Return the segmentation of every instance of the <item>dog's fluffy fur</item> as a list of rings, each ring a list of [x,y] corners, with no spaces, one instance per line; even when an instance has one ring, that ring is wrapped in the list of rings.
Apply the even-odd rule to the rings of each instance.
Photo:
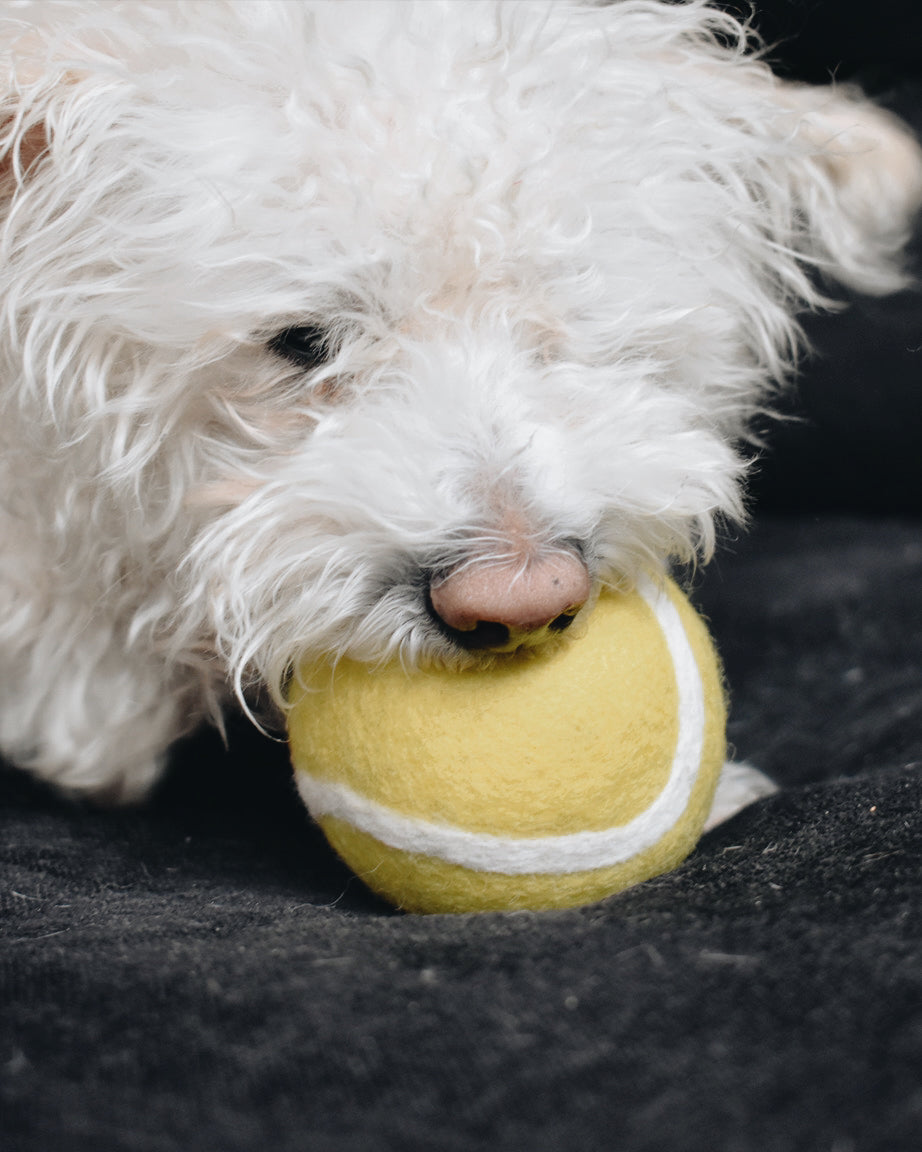
[[[907,132],[854,93],[783,85],[749,50],[745,29],[703,4],[626,0],[606,6],[503,2],[66,2],[3,3],[0,30],[4,91],[0,135],[0,746],[7,755],[66,788],[124,799],[144,794],[178,733],[262,685],[278,701],[293,661],[307,653],[419,664],[473,660],[433,620],[425,589],[432,574],[487,559],[522,562],[568,548],[584,558],[595,585],[630,581],[639,568],[708,555],[721,520],[740,517],[745,432],[790,368],[797,344],[796,310],[819,302],[829,278],[879,293],[900,284],[898,255],[922,191],[922,161]]]

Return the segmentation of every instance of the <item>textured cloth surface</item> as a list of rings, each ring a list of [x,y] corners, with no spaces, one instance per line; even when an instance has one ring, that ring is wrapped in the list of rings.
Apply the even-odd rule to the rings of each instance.
[[[284,751],[239,732],[230,759],[208,737],[192,742],[154,806],[135,812],[74,812],[13,772],[3,776],[2,1147],[25,1152],[136,1150],[561,1149],[907,1150],[918,1148],[922,1103],[922,526],[914,523],[808,519],[767,521],[710,575],[701,593],[735,688],[731,736],[739,751],[773,772],[786,788],[708,836],[681,869],[588,908],[567,912],[419,918],[392,913],[364,892],[308,826],[291,787]]]
[[[713,0],[716,4],[744,20],[751,20],[770,51],[772,61],[779,71],[791,77],[815,83],[827,83],[831,77],[841,80],[859,79],[864,87],[872,90],[886,88],[895,73],[922,75],[922,9],[916,0],[879,0],[872,6],[865,0]]]

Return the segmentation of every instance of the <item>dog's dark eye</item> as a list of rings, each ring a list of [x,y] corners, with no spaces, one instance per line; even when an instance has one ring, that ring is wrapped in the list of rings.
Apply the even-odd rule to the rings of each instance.
[[[325,361],[328,354],[328,335],[321,327],[314,325],[303,325],[291,327],[282,331],[269,342],[270,349],[275,353],[287,359],[299,367],[308,369],[316,367]]]

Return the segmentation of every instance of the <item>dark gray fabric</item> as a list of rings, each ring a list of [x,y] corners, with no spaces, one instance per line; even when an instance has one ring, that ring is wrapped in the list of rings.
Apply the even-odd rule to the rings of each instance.
[[[864,0],[712,0],[718,6],[751,23],[760,36],[776,69],[788,77],[815,83],[860,80],[863,86],[876,92],[887,89],[895,76],[922,75],[922,9],[916,0],[880,0],[872,6]]]
[[[24,1152],[357,1149],[736,1149],[747,1152],[917,1149],[922,1115],[922,526],[915,522],[790,518],[767,521],[708,577],[700,595],[724,654],[734,699],[731,737],[740,751],[773,772],[786,789],[709,835],[682,869],[589,908],[563,913],[420,918],[392,913],[364,891],[308,826],[288,781],[284,751],[239,732],[231,758],[205,737],[188,744],[155,804],[135,812],[74,811],[12,772],[3,777],[2,1146]]]

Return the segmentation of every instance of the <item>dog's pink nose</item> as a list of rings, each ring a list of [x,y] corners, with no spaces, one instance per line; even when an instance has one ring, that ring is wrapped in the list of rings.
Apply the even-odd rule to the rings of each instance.
[[[430,586],[432,609],[451,632],[454,639],[465,648],[504,649],[539,643],[550,633],[566,629],[590,595],[591,582],[585,563],[576,554],[560,552],[528,564],[475,562],[458,569]]]

